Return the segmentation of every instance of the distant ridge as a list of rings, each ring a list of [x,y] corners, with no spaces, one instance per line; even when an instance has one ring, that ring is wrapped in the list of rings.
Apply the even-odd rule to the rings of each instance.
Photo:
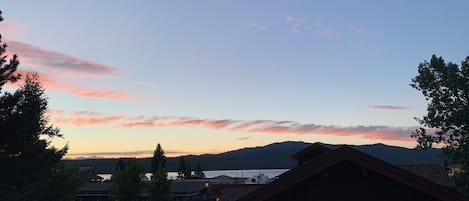
[[[262,146],[239,149],[218,154],[214,154],[192,155],[184,156],[186,161],[193,167],[199,160],[205,170],[219,170],[242,169],[288,169],[295,166],[295,162],[291,156],[312,144],[310,143],[291,141],[286,141]],[[381,144],[373,144],[369,145],[348,145],[367,154],[395,165],[406,165],[423,164],[430,165],[443,163],[442,156],[442,151],[439,149],[417,150],[400,147]],[[115,165],[118,159],[83,159],[79,160],[64,160],[68,166],[78,167],[79,166],[90,166],[98,173],[105,174],[114,172]],[[172,157],[167,160],[168,171],[176,171],[178,167],[179,157]],[[138,159],[145,167],[148,171],[151,162],[150,158]],[[334,149],[342,145],[337,145],[323,144],[332,149]]]

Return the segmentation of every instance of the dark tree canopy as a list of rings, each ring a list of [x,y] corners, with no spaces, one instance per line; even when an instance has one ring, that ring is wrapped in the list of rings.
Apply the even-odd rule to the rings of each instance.
[[[29,200],[34,201],[60,201],[74,200],[75,192],[79,185],[79,179],[74,171],[64,166],[61,160],[66,153],[67,147],[59,149],[50,146],[50,139],[54,137],[61,137],[59,129],[50,124],[46,114],[48,107],[47,99],[44,94],[44,90],[39,82],[37,74],[28,74],[21,87],[13,92],[6,92],[2,91],[2,87],[8,82],[16,82],[20,77],[16,72],[19,62],[15,54],[7,63],[5,52],[8,45],[4,44],[0,44],[0,79],[0,200],[17,201]]]
[[[202,166],[200,162],[201,161],[198,161],[196,167],[194,171],[194,177],[197,178],[205,178],[205,174],[204,174]]]
[[[422,119],[416,119],[422,126],[432,129],[430,133],[424,128],[418,129],[412,136],[416,138],[421,148],[428,148],[437,143],[444,145],[445,157],[447,163],[460,168],[462,170],[454,177],[460,192],[469,195],[469,56],[459,65],[450,62],[446,63],[443,58],[433,55],[430,62],[425,61],[418,66],[418,75],[412,81],[411,86],[420,91],[428,102],[427,113]]]
[[[186,179],[191,178],[192,174],[192,171],[190,165],[186,163],[184,157],[180,157],[180,163],[179,165],[177,175],[178,173],[178,179]]]
[[[111,177],[111,188],[110,186],[111,199],[117,201],[136,201],[141,192],[144,185],[145,177],[144,167],[135,160],[128,160],[126,165],[123,161],[117,165],[116,170],[117,170]]]
[[[158,171],[160,169],[166,169],[166,164],[167,160],[164,151],[159,143],[158,143],[156,148],[154,152],[151,164],[151,172],[154,173]]]
[[[172,200],[171,192],[170,190],[171,184],[167,177],[168,175],[166,169],[166,157],[163,149],[159,143],[154,151],[154,155],[152,161],[151,167],[152,175],[150,183],[151,201],[168,201]]]
[[[7,46],[7,44],[2,42],[2,37],[0,34],[0,94],[4,83],[5,85],[8,81],[13,82],[17,81],[20,77],[20,75],[16,73],[15,75],[15,73],[19,64],[18,60],[17,55],[13,55],[9,60],[7,63],[7,55],[5,55]],[[0,23],[3,19],[1,16],[1,10],[0,13]]]

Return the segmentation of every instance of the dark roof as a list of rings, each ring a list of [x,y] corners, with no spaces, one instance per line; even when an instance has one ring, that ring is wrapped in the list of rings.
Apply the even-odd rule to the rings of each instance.
[[[84,183],[79,189],[79,191],[109,191],[110,185],[107,183]]]
[[[306,148],[296,153],[292,156],[293,159],[298,161],[301,158],[308,155],[315,157],[331,151],[331,148],[329,148],[318,142],[312,144]]]
[[[209,182],[208,180],[198,180],[200,179],[195,180],[189,179],[185,179],[187,180],[173,180],[171,183],[171,190],[169,190],[173,193],[191,193],[198,192],[202,190],[208,186],[206,185],[210,183]]]
[[[264,185],[260,184],[244,184],[242,185],[224,185],[222,188],[222,195],[221,193],[220,201],[234,201],[240,198],[241,197],[246,195],[258,189]]]
[[[433,182],[447,187],[453,188],[457,187],[453,180],[448,174],[448,171],[444,166],[440,165],[400,165],[402,166],[398,166],[398,167],[417,175],[418,175],[427,179]]]
[[[239,199],[241,201],[246,201],[251,200],[262,201],[267,200],[275,196],[277,193],[282,192],[330,167],[343,161],[348,161],[359,165],[382,175],[390,179],[410,187],[430,196],[446,201],[458,201],[469,200],[461,195],[445,187],[430,181],[424,178],[402,169],[370,156],[347,146],[343,146],[339,148],[322,155],[318,157],[314,160],[310,161],[279,176],[279,178],[271,183]]]

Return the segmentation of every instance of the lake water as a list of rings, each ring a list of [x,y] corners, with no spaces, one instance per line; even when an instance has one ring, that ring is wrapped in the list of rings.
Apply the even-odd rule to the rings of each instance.
[[[245,177],[249,178],[255,176],[259,174],[263,174],[271,178],[275,177],[289,170],[290,169],[253,169],[249,170],[220,170],[204,171],[206,178],[211,178],[216,177],[222,175],[224,175],[232,177]],[[171,179],[176,179],[177,175],[177,172],[168,172],[168,178]],[[105,180],[110,179],[111,175],[112,174],[97,174],[100,176],[104,178]],[[146,175],[149,179],[152,173],[148,173]]]

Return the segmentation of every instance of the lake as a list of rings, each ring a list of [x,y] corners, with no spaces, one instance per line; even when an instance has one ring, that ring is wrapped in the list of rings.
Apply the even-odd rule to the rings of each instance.
[[[263,174],[271,178],[275,177],[289,170],[290,169],[252,169],[248,170],[219,170],[203,171],[206,177],[207,178],[211,178],[216,177],[222,175],[224,175],[232,177],[245,177],[249,178],[259,174]],[[177,175],[177,172],[168,172],[168,178],[171,179],[176,179]],[[102,177],[106,180],[110,179],[111,175],[112,174],[97,174]],[[149,179],[152,173],[148,173],[146,175]]]

